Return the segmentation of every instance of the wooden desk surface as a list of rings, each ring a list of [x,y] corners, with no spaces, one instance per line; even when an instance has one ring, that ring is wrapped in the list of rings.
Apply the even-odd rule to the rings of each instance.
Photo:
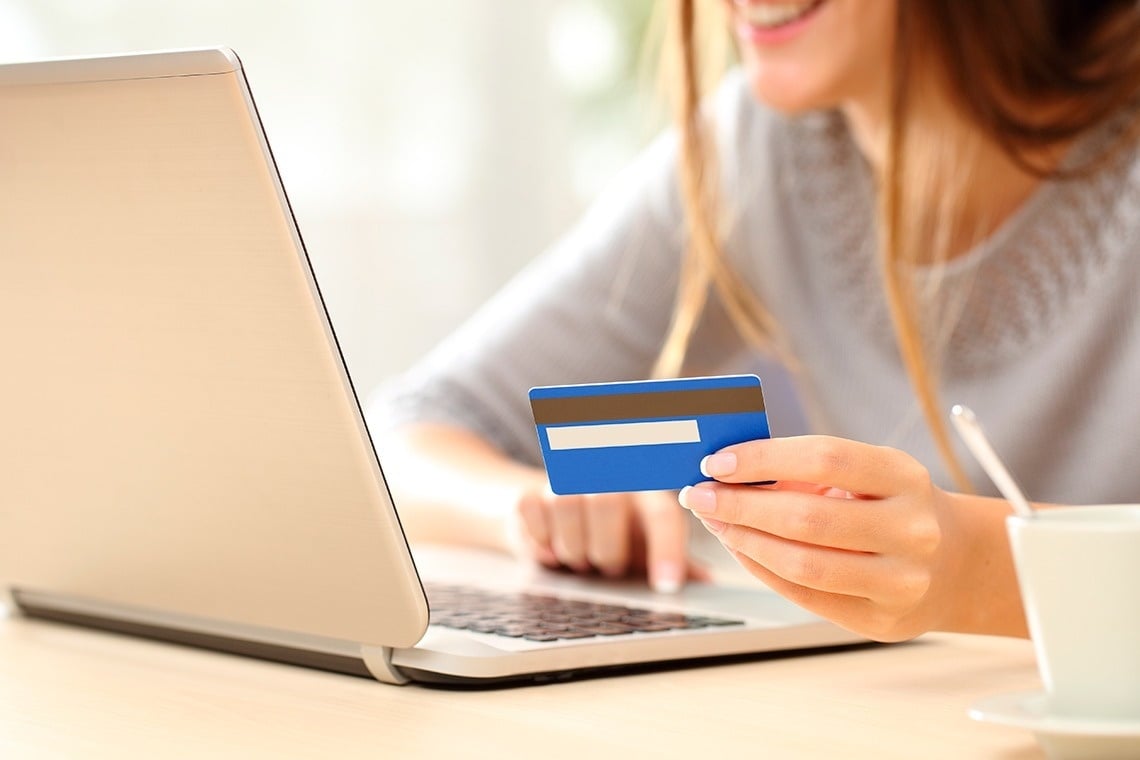
[[[371,681],[18,618],[0,618],[0,758],[264,757],[407,758],[512,757],[611,758],[627,752],[629,757],[710,757],[713,750],[727,757],[926,758],[996,758],[1020,760],[1044,757],[1030,732],[973,722],[965,712],[974,699],[997,693],[1040,687],[1030,645],[1026,641],[938,634],[903,645],[493,691],[463,692],[388,686]]]

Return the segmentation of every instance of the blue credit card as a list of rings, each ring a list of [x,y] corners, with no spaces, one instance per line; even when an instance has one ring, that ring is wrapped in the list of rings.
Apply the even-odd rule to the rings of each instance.
[[[556,495],[679,489],[708,479],[699,470],[701,459],[728,445],[770,437],[760,380],[755,374],[730,376],[538,387],[530,389],[529,397],[550,485]]]

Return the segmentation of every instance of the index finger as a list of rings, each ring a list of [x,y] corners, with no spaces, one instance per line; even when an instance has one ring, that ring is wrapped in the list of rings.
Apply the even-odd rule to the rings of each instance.
[[[789,480],[821,484],[864,495],[887,496],[929,479],[926,469],[911,457],[895,449],[830,436],[809,435],[751,441],[726,447],[704,459],[701,464],[702,473],[724,483],[751,483],[768,480]]]
[[[670,593],[678,591],[684,582],[687,574],[688,519],[684,511],[680,508],[675,499],[663,492],[639,493],[635,498],[634,505],[640,517],[646,545],[646,567],[652,587],[658,591]]]

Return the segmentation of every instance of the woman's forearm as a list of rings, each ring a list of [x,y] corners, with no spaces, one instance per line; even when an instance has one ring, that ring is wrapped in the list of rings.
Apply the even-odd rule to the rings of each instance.
[[[384,471],[405,531],[412,540],[467,544],[503,551],[514,550],[515,537],[511,535],[511,514],[526,491],[545,488],[546,478],[542,469],[527,466],[510,459],[485,440],[468,430],[448,425],[419,423],[403,427],[388,435],[383,442]]]

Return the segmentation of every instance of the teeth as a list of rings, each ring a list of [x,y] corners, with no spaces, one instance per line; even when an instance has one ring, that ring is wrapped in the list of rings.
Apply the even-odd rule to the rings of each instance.
[[[736,7],[746,22],[751,25],[766,28],[772,28],[786,24],[802,16],[816,4],[817,0],[801,0],[801,2],[767,3],[737,3]]]

